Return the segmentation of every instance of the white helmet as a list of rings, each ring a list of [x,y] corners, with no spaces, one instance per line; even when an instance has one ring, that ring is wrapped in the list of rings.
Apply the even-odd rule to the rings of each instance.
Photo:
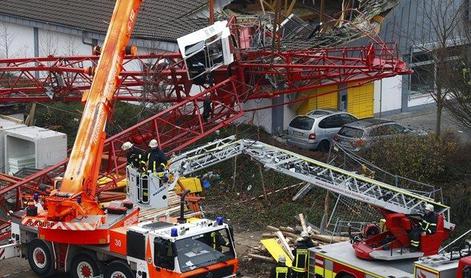
[[[156,148],[158,147],[158,143],[156,139],[152,139],[149,143],[148,146],[151,148]]]
[[[304,238],[308,238],[309,236],[308,232],[304,231],[301,232],[301,237]]]
[[[434,210],[434,206],[431,204],[426,204],[425,206],[425,210],[428,211],[433,212]]]
[[[278,262],[281,263],[286,263],[286,259],[284,255],[280,255],[278,259]]]
[[[128,150],[133,147],[133,144],[132,143],[128,141],[128,142],[123,143],[121,147],[122,150],[124,151]]]

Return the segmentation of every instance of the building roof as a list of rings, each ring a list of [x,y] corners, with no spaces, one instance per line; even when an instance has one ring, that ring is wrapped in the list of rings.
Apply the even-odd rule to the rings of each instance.
[[[76,0],[72,1],[56,0],[24,0],[20,1],[16,0],[3,0],[0,15],[11,16],[24,19],[86,31],[105,34],[113,11],[115,0]],[[143,2],[141,7],[133,37],[137,38],[167,41],[174,41],[179,37],[191,32],[195,31],[207,25],[207,19],[195,16],[207,5],[207,0],[148,0]]]

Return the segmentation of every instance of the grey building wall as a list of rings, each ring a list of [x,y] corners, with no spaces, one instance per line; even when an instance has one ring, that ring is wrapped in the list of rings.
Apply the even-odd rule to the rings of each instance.
[[[401,54],[405,55],[410,53],[412,47],[421,45],[432,44],[437,41],[436,31],[434,31],[434,25],[446,25],[449,23],[441,24],[441,19],[450,20],[460,8],[464,2],[470,2],[467,0],[401,0],[399,4],[387,17],[384,22],[379,36],[386,42],[396,42]],[[433,25],[431,21],[434,21]]]
[[[398,5],[389,13],[383,22],[379,36],[384,42],[391,42],[396,44],[400,55],[413,69],[414,65],[410,55],[424,50],[424,48],[432,48],[437,41],[438,37],[435,28],[438,26],[448,26],[459,11],[463,12],[458,20],[462,23],[469,14],[470,0],[401,0]],[[411,93],[410,89],[411,75],[404,75],[402,82],[402,111],[408,110],[410,105],[416,105],[416,103],[422,103],[421,101],[411,101]],[[363,45],[372,41],[364,38],[354,42],[353,45]],[[457,31],[452,37],[460,36]],[[430,100],[422,102],[425,103],[430,103]]]

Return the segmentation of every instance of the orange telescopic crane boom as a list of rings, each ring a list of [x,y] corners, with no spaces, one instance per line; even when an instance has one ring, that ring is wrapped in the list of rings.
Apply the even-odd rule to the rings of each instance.
[[[61,188],[61,192],[70,193],[74,194],[83,191],[89,198],[94,198],[101,159],[101,155],[105,138],[105,131],[106,122],[110,114],[113,100],[114,94],[119,86],[119,75],[122,69],[122,64],[125,54],[125,50],[130,39],[135,22],[137,19],[137,13],[142,0],[118,0],[116,4],[115,8],[97,67],[95,76],[88,94],[84,96],[86,103],[76,139],[71,153],[70,158]]]
[[[75,142],[69,160],[62,184],[59,190],[60,195],[73,196],[81,193],[83,201],[95,202],[96,184],[99,173],[105,137],[105,131],[106,123],[111,111],[114,94],[119,86],[119,76],[122,70],[122,63],[125,56],[127,46],[137,19],[137,13],[143,0],[117,0],[98,63],[90,90],[82,98],[86,102]],[[49,217],[58,218],[65,215],[64,208],[49,210]],[[48,201],[48,205],[58,205],[58,199],[51,197]],[[82,208],[86,211],[93,211],[93,207],[88,208],[83,206],[88,202],[83,202]]]

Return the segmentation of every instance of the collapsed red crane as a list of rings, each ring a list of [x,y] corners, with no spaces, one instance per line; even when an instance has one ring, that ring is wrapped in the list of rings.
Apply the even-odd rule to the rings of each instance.
[[[111,177],[114,182],[122,175],[125,164],[124,155],[119,148],[122,143],[129,140],[141,145],[154,137],[167,152],[176,152],[217,130],[232,123],[244,114],[242,104],[250,99],[271,98],[279,95],[303,92],[328,85],[362,83],[409,72],[404,62],[399,59],[393,45],[378,43],[362,47],[314,49],[299,51],[278,51],[243,49],[234,48],[236,61],[228,67],[222,67],[213,72],[215,86],[208,84],[198,93],[191,92],[192,83],[187,76],[187,70],[180,53],[151,54],[139,56],[126,56],[123,63],[123,70],[118,81],[119,91],[115,95],[117,99],[174,103],[171,107],[142,122],[107,139],[104,144],[101,167],[101,175]],[[64,101],[76,101],[82,99],[82,93],[90,88],[95,66],[100,56],[82,56],[78,57],[53,57],[22,59],[8,59],[0,60],[0,81],[3,88],[0,88],[0,102],[5,103],[11,102]],[[38,184],[50,183],[54,176],[62,176],[68,161],[64,161],[19,181],[11,181],[0,190],[0,197],[12,190],[16,189],[18,193],[38,190]],[[213,111],[211,118],[206,122],[202,116],[202,101],[207,97],[211,98]],[[234,35],[238,34],[234,19],[230,24]],[[113,181],[101,190],[113,187]],[[237,36],[239,42],[246,39]]]

